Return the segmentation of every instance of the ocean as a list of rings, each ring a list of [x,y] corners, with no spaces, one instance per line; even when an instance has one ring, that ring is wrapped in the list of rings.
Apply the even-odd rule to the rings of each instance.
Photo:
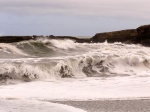
[[[13,109],[18,107],[18,105],[26,105],[29,107],[32,105],[37,106],[43,108],[36,111],[37,112],[43,112],[42,109],[48,109],[49,105],[54,108],[53,104],[48,104],[44,101],[86,101],[112,99],[110,100],[133,99],[148,99],[150,96],[150,48],[142,46],[137,44],[111,43],[107,43],[107,40],[103,43],[78,43],[73,40],[69,39],[56,39],[40,38],[36,40],[31,40],[12,43],[0,43],[0,98],[3,106],[0,107],[0,112],[5,112],[14,111]],[[71,107],[63,107],[64,112],[82,112],[82,110],[78,110],[74,109],[66,110],[67,109],[72,108]],[[63,110],[58,110],[58,107],[62,109],[62,105],[59,104],[54,110],[57,112],[63,112]],[[20,112],[19,108],[14,112]],[[31,108],[27,112],[32,112]],[[44,106],[41,106],[41,101]],[[10,102],[15,102],[14,104]]]

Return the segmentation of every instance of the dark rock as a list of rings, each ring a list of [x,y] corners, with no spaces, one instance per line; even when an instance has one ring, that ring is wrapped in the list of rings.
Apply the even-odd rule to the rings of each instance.
[[[96,34],[94,37],[92,37],[91,41],[94,42],[103,42],[107,40],[109,43],[118,42],[130,43],[135,39],[138,34],[136,30],[135,29],[132,29],[128,30],[124,30],[111,32],[101,33]]]
[[[140,43],[141,44],[144,46],[150,47],[150,39],[143,39],[145,40],[141,40]]]
[[[150,35],[150,25],[143,25],[145,26],[141,26],[137,28],[137,31],[139,35],[146,35],[144,34],[149,35]],[[150,37],[149,36],[149,38],[150,38]]]
[[[0,39],[0,43],[10,43],[22,41],[27,40],[33,39],[35,37],[29,36],[1,36]]]
[[[107,40],[110,43],[117,42],[130,43],[137,44],[141,44],[145,46],[150,46],[150,25],[143,25],[145,26],[141,26],[136,29],[123,30],[119,31],[109,32],[103,33],[99,33],[92,37],[91,40],[91,41],[95,43],[96,41],[96,43],[99,42],[103,42]]]
[[[146,46],[150,46],[150,25],[143,25],[145,26],[141,26],[137,28],[138,35],[135,40],[136,43],[139,43]]]

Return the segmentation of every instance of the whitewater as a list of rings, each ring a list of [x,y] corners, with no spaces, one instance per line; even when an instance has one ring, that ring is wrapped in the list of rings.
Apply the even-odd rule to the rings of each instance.
[[[0,108],[0,112],[7,112],[11,111],[16,112],[20,112],[19,107],[24,109],[28,109],[24,107],[29,107],[33,106],[35,108],[28,108],[30,112],[37,108],[37,112],[43,112],[42,109],[49,110],[57,112],[85,112],[83,110],[68,106],[59,104],[53,104],[46,101],[66,101],[70,100],[77,101],[99,100],[112,99],[145,99],[143,98],[149,99],[150,97],[150,48],[139,45],[132,44],[114,43],[107,43],[107,40],[103,43],[78,43],[74,40],[68,39],[56,39],[40,38],[36,40],[31,40],[13,43],[0,43],[0,105],[2,105]],[[16,108],[19,110],[12,110]]]

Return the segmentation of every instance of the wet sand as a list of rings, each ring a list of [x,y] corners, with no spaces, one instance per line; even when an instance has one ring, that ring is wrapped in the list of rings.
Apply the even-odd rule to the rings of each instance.
[[[51,102],[57,103],[69,105],[75,107],[86,110],[88,112],[150,112],[150,100],[148,99],[144,99],[142,100],[105,100],[89,101],[53,101]]]

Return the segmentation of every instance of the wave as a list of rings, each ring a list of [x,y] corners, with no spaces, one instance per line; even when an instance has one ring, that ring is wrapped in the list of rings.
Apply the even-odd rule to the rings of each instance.
[[[51,45],[54,47],[61,49],[72,49],[76,48],[77,44],[77,42],[76,44],[74,40],[66,39],[40,39],[37,41],[40,41],[44,43],[44,44]]]
[[[0,43],[0,58],[6,57],[4,58],[12,57],[16,55],[16,56],[19,55],[24,56],[28,56],[28,54],[24,53],[22,50],[18,49],[15,45],[3,43]]]
[[[63,78],[71,78],[92,77],[110,77],[121,76],[119,77],[126,76],[133,76],[138,77],[145,76],[149,76],[150,72],[150,59],[148,58],[141,58],[137,56],[127,57],[111,56],[107,56],[96,54],[88,54],[86,55],[74,56],[62,58],[53,58],[35,59],[27,60],[23,62],[21,60],[17,62],[16,60],[11,62],[3,63],[1,63],[0,68],[0,74],[1,80],[5,80],[10,79],[25,81],[42,80],[51,80]]]
[[[108,44],[107,42],[94,44],[92,43],[85,43],[79,44],[72,40],[64,40],[58,39],[60,40],[50,39],[52,40],[44,39],[20,42],[12,44],[0,44],[3,49],[5,48],[9,49],[13,53],[22,55],[21,59],[15,58],[17,59],[0,59],[0,81],[5,83],[9,80],[31,81],[36,80],[54,80],[64,78],[70,78],[93,77],[118,77],[126,76],[141,77],[145,76],[149,77],[150,71],[150,49],[139,45],[128,45],[120,43],[116,43]],[[25,53],[25,57],[23,57]]]
[[[53,56],[58,56],[67,55],[67,53],[71,54],[73,49],[74,51],[78,45],[79,44],[74,41],[75,40],[63,39],[50,39],[44,38],[40,38],[36,40],[24,41],[16,43],[17,48],[21,49],[23,51],[31,56],[46,57]]]
[[[70,49],[71,50],[75,49],[78,44],[78,42],[77,44],[74,40],[68,39],[54,39],[42,38],[38,38],[40,39],[32,40],[24,41],[13,43],[5,44],[7,43],[0,43],[0,54],[1,54],[0,58],[6,57],[7,58],[12,56],[14,59],[16,55],[18,59],[19,54],[21,58],[21,56],[27,56],[32,57],[30,56],[37,57],[42,57],[40,56],[44,57],[65,55],[67,54],[63,52],[65,51],[66,53],[68,49],[68,54]],[[10,54],[9,56],[7,55]]]

